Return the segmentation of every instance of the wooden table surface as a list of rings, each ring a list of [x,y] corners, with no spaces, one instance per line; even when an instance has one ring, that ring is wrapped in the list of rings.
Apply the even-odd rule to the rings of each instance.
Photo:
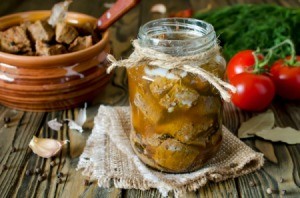
[[[76,171],[77,162],[93,126],[93,119],[100,104],[115,105],[128,105],[127,94],[127,79],[123,69],[119,69],[105,91],[88,106],[88,120],[83,134],[70,130],[65,123],[62,131],[56,132],[49,129],[46,122],[55,118],[61,119],[68,118],[74,119],[78,113],[78,109],[47,113],[36,113],[13,110],[0,105],[0,165],[7,165],[7,170],[0,170],[0,197],[134,197],[161,197],[157,190],[142,191],[118,189],[114,188],[106,189],[98,187],[96,181],[88,186],[83,185],[84,178],[80,171]],[[288,145],[281,143],[272,144],[266,141],[258,140],[246,140],[245,143],[255,149],[255,144],[264,148],[265,153],[268,157],[263,168],[253,173],[237,178],[218,183],[211,183],[195,192],[188,194],[186,197],[300,197],[300,145]],[[111,36],[113,52],[117,58],[126,57],[131,53],[131,46],[130,41],[136,37],[139,27],[149,20],[166,16],[166,15],[149,13],[151,6],[157,3],[165,4],[169,13],[187,8],[197,10],[217,7],[239,3],[271,3],[291,7],[300,7],[300,1],[296,0],[174,0],[155,0],[151,1],[143,0],[141,4],[127,14],[111,28]],[[69,139],[70,143],[56,159],[57,165],[50,168],[50,159],[43,159],[32,153],[31,149],[27,146],[33,135],[61,139]],[[281,127],[290,126],[300,130],[300,102],[286,102],[276,99],[270,108],[275,112],[276,124]],[[36,9],[50,9],[57,0],[53,1],[25,0],[27,1],[13,0],[6,1],[1,0],[0,12],[1,16],[12,13]],[[235,134],[241,122],[250,118],[254,114],[238,110],[230,104],[226,104],[224,114],[224,124]],[[114,1],[102,0],[77,0],[72,5],[70,9],[95,16],[99,16],[106,9],[103,2],[110,3]],[[46,180],[39,182],[37,176],[26,176],[25,171],[36,167],[40,168],[49,175]],[[56,175],[59,171],[65,175],[61,184],[56,184]],[[3,117],[12,117],[8,129],[4,127]],[[267,187],[275,190],[270,196],[266,192]],[[286,195],[280,195],[281,190],[286,190]],[[11,152],[12,147],[18,148],[16,152]],[[284,178],[284,182],[279,182],[280,178]],[[257,184],[251,187],[250,182]]]

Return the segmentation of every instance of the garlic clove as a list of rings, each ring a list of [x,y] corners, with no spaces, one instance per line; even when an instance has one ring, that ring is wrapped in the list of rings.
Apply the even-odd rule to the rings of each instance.
[[[60,141],[58,140],[46,138],[38,138],[35,136],[34,135],[29,144],[29,146],[35,154],[36,154],[41,157],[45,158],[49,158],[56,155],[62,148],[62,146],[68,143],[70,141],[68,140]]]
[[[158,13],[162,14],[166,13],[167,9],[165,5],[160,3],[158,4],[156,4],[152,6],[150,11],[154,13]]]

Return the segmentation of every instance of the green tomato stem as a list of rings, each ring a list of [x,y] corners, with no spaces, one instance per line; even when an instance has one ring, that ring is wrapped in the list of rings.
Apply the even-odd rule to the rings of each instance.
[[[263,60],[264,61],[260,61],[258,58],[258,55],[261,54],[259,49],[253,52],[254,60],[255,58],[255,63],[253,72],[256,73],[261,73],[264,71],[264,67],[269,63],[273,55],[274,50],[282,46],[287,44],[290,46],[291,50],[291,58],[288,60],[286,60],[287,65],[291,66],[295,66],[297,62],[296,55],[295,47],[293,43],[290,39],[287,39],[282,42],[270,48],[265,50],[266,52],[267,50],[267,54]]]
[[[292,65],[291,66],[296,64],[297,63],[296,52],[294,44],[291,40],[289,40],[287,41],[291,48],[291,58],[287,61],[288,65]]]

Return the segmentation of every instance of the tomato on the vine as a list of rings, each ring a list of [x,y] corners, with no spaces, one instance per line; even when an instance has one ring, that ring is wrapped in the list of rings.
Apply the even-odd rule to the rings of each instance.
[[[245,110],[254,111],[261,111],[267,108],[270,104],[275,94],[275,88],[274,84],[271,79],[267,76],[259,74],[249,73],[245,72],[234,76],[231,80],[231,84],[237,88],[237,92],[232,94],[232,101],[235,105],[241,109]]]
[[[243,50],[234,55],[229,62],[226,70],[228,78],[231,83],[237,90],[237,92],[232,94],[232,101],[235,105],[241,109],[245,110],[254,111],[261,111],[268,107],[274,97],[275,93],[275,87],[273,82],[268,76],[264,75],[266,62],[263,58],[265,58],[262,55],[255,53],[251,50]]]
[[[252,50],[242,50],[233,56],[230,60],[227,66],[227,71],[226,71],[228,79],[229,79],[230,82],[232,78],[237,75],[244,72],[251,72],[253,69],[254,64],[255,66],[255,58],[253,54],[255,52]],[[260,59],[263,57],[261,56],[257,57]]]
[[[296,52],[294,44],[290,39],[287,39],[282,42],[268,49],[262,51],[258,49],[257,51],[245,50],[239,52],[229,61],[227,69],[227,75],[230,82],[237,90],[237,92],[232,94],[232,102],[238,107],[244,110],[257,111],[261,111],[268,107],[272,100],[275,94],[275,87],[277,94],[284,98],[291,99],[300,99],[300,56],[296,56]],[[290,57],[276,61],[272,66],[270,70],[271,77],[266,74],[267,69],[267,65],[271,62],[273,58],[279,55],[275,50],[284,45],[290,45]],[[265,57],[259,52],[267,52]]]
[[[288,65],[286,61],[290,59],[290,57],[289,56],[286,60],[282,59],[279,60],[275,62],[272,66],[270,71],[271,73],[272,78],[276,87],[276,93],[282,97],[283,98],[294,100],[296,99],[300,99],[300,66],[294,65]],[[296,56],[296,64],[300,64],[300,56]]]

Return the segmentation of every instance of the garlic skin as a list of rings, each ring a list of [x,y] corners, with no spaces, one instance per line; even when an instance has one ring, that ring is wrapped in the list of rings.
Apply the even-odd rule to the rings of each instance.
[[[83,133],[83,127],[77,123],[77,122],[70,119],[64,119],[69,122],[68,125],[69,128],[75,130],[76,130],[81,133]]]
[[[69,6],[72,2],[72,0],[65,0],[65,1],[57,3],[52,7],[51,14],[50,18],[48,20],[48,24],[50,24],[53,28],[57,23],[62,22],[63,22],[67,14],[67,13]]]
[[[77,117],[75,121],[74,121],[70,119],[64,119],[67,120],[69,122],[68,125],[69,128],[72,129],[76,130],[81,133],[83,133],[83,127],[82,127],[85,122],[86,122],[87,118],[87,114],[86,109],[87,107],[87,103],[85,103],[84,106],[84,108],[80,109]]]
[[[80,126],[84,126],[82,125],[86,122],[87,118],[87,113],[86,111],[87,107],[87,103],[84,103],[84,108],[80,109],[76,120],[74,121]]]
[[[36,154],[41,157],[45,158],[49,158],[56,155],[62,148],[62,146],[68,143],[70,141],[68,140],[60,141],[58,140],[46,138],[38,138],[35,136],[34,135],[29,144],[29,146],[35,154]]]
[[[54,119],[47,122],[49,123],[47,123],[48,125],[52,130],[59,131],[63,125],[59,122],[58,123],[57,118]]]

